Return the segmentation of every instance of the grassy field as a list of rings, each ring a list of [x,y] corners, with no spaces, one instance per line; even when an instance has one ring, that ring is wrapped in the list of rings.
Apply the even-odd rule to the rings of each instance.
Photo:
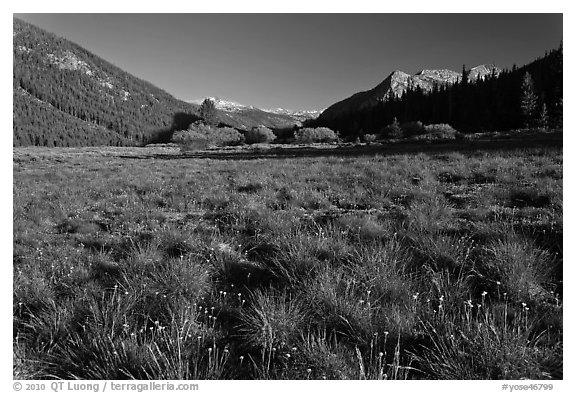
[[[478,151],[286,157],[182,156],[173,148],[117,148],[55,149],[25,148],[14,150],[13,295],[14,378],[23,379],[451,379],[557,379],[563,377],[562,147]]]

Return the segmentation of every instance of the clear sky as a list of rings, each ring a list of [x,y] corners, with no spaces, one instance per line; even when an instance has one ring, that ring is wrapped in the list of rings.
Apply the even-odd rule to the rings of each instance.
[[[427,68],[446,68],[460,71],[464,63],[468,68],[485,63],[494,63],[503,68],[525,64],[544,54],[546,50],[558,47],[562,38],[563,14],[14,14],[19,18],[74,42],[130,73],[148,81],[181,99],[189,100],[213,96],[263,108],[322,109],[356,92],[374,87],[396,69],[411,73]]]

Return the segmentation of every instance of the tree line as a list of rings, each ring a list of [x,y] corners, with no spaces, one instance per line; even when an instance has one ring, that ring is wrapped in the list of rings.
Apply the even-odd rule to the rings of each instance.
[[[435,85],[432,91],[427,92],[418,87],[410,87],[402,96],[398,97],[391,93],[372,107],[349,113],[344,113],[332,119],[317,119],[307,124],[314,126],[324,126],[336,130],[343,136],[353,138],[360,137],[366,134],[381,134],[396,120],[401,123],[419,121],[425,124],[448,124],[463,133],[498,131],[535,127],[562,128],[562,62],[563,52],[562,45],[557,49],[547,52],[544,56],[521,68],[516,67],[475,80],[469,80],[465,66],[462,79],[451,85]]]

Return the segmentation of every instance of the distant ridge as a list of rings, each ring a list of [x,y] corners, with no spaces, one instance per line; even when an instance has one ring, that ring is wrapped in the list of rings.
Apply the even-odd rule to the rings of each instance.
[[[223,122],[242,129],[246,129],[257,126],[263,126],[273,128],[290,128],[294,126],[300,126],[304,121],[317,118],[321,111],[312,110],[310,111],[293,111],[281,108],[271,109],[267,109],[259,108],[238,103],[234,101],[225,100],[217,97],[206,97],[204,98],[187,101],[194,104],[199,105],[206,99],[210,99],[214,102],[216,107],[220,112],[220,119]]]

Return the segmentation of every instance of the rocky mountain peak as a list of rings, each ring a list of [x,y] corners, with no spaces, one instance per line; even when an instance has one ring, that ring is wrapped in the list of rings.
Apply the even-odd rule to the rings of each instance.
[[[379,102],[384,101],[388,98],[390,94],[400,97],[410,88],[419,88],[426,92],[432,91],[434,87],[449,84],[453,84],[462,79],[462,74],[453,70],[445,69],[424,69],[413,75],[397,70],[393,72],[382,82],[373,89],[363,92],[356,93],[348,98],[333,105],[323,111],[320,117],[325,119],[329,119],[339,115],[340,113],[353,111],[363,109],[375,105]],[[497,75],[502,71],[493,64],[486,64],[477,66],[469,70],[468,76],[468,80],[473,80],[485,77],[493,72]]]

